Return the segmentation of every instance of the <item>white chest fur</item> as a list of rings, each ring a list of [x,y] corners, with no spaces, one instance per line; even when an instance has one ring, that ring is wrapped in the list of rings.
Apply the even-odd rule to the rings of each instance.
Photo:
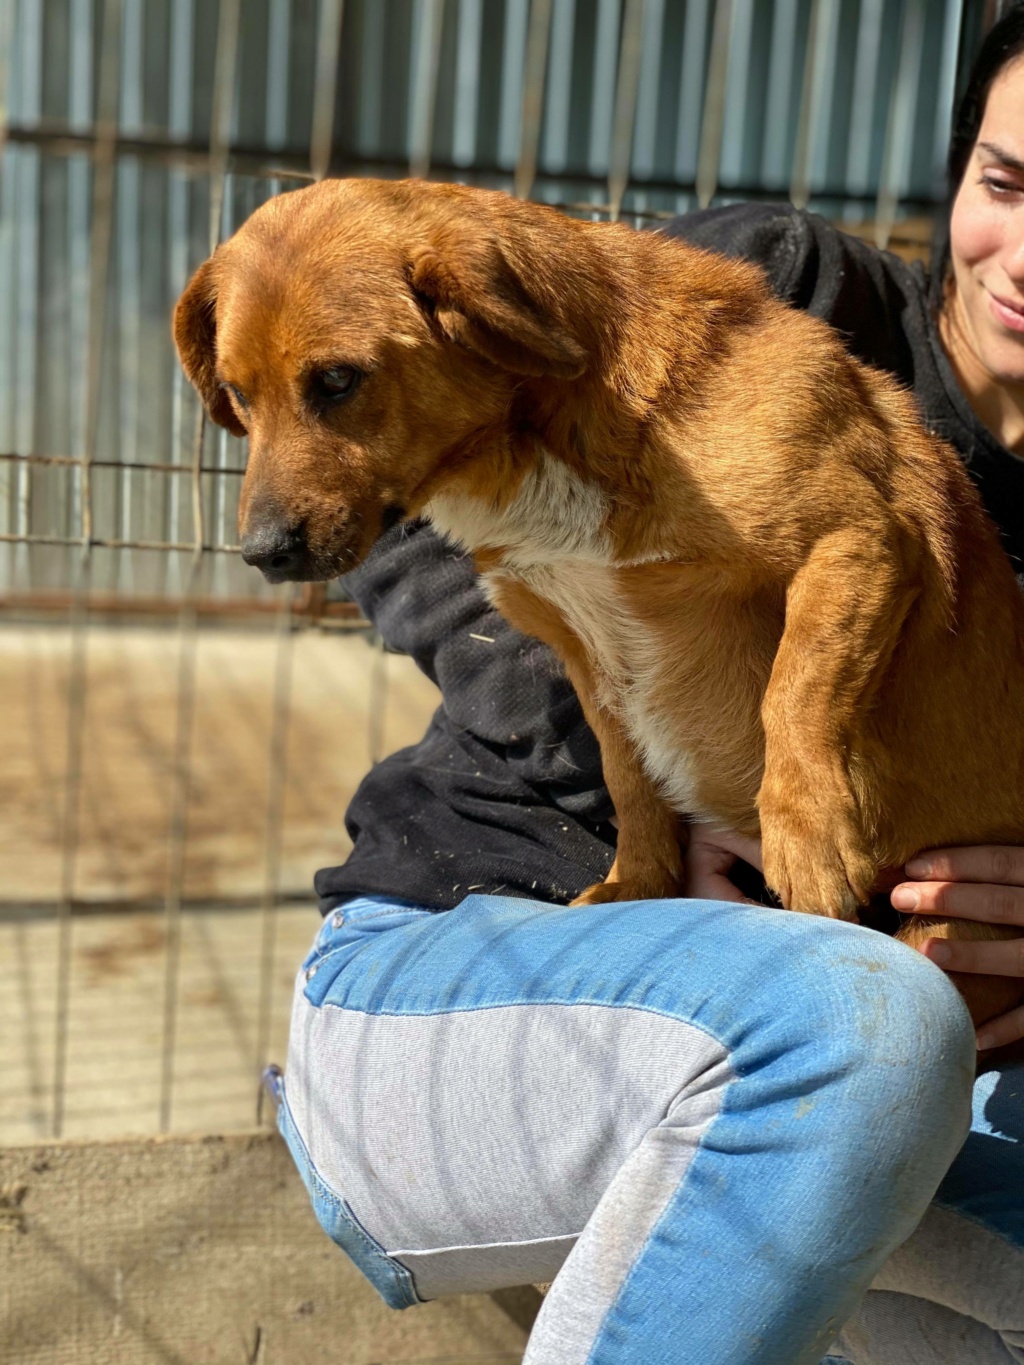
[[[504,578],[516,578],[558,608],[566,622],[583,643],[592,662],[602,705],[621,716],[640,752],[645,766],[675,810],[695,814],[692,765],[672,726],[650,704],[654,679],[666,661],[666,645],[638,623],[623,601],[616,582],[617,563],[606,527],[609,504],[599,487],[583,480],[554,456],[543,454],[521,483],[513,500],[502,510],[478,498],[439,495],[423,510],[439,531],[467,550],[503,549],[501,566],[484,575],[485,586],[492,589]]]

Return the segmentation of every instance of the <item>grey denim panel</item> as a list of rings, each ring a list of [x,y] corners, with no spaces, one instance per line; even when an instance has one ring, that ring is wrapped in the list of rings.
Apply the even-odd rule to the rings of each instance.
[[[647,1196],[616,1212],[624,1256],[633,1256],[680,1179],[732,1076],[722,1046],[693,1025],[629,1006],[581,1005],[516,1005],[447,1014],[369,1015],[332,1006],[314,1007],[297,988],[287,1069],[291,1112],[320,1177],[343,1198],[374,1239],[412,1272],[421,1298],[552,1278],[622,1166],[645,1147]],[[661,1138],[650,1134],[667,1122]]]

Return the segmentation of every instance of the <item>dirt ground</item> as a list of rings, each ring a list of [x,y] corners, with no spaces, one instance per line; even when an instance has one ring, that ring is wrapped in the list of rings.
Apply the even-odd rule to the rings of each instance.
[[[90,628],[88,632],[78,851],[74,863],[73,896],[94,906],[72,917],[64,1136],[87,1137],[153,1133],[158,1130],[169,932],[163,909],[168,872],[168,831],[173,802],[181,642],[175,629]],[[189,753],[184,893],[170,1128],[178,1132],[220,1132],[252,1125],[255,1116],[259,1002],[274,690],[280,645],[272,631],[209,629],[196,636],[194,725]],[[59,943],[55,906],[60,894],[67,754],[70,636],[66,628],[0,626],[0,1107],[0,1144],[36,1140],[51,1134]],[[319,921],[312,897],[312,875],[319,866],[343,860],[349,846],[343,827],[344,808],[372,758],[418,739],[437,701],[437,691],[406,658],[382,655],[361,637],[305,632],[291,637],[291,701],[280,837],[279,889],[296,900],[275,912],[269,1055],[283,1063],[292,980]]]
[[[63,1134],[71,1138],[91,1138],[154,1134],[160,1130],[166,972],[168,933],[161,911],[76,915],[72,925]],[[256,1057],[261,973],[261,920],[258,910],[193,909],[183,914],[169,1129],[181,1133],[233,1131],[255,1124],[260,1064]],[[5,911],[0,924],[0,1147],[50,1137],[53,1110],[58,934],[51,916],[12,917]],[[305,904],[276,910],[269,1020],[269,1059],[284,1064],[293,978],[320,921],[314,906]]]
[[[86,692],[78,849],[72,878],[74,898],[92,902],[163,900],[168,875],[168,832],[175,787],[175,752],[181,643],[175,628],[90,627],[86,634]],[[349,846],[343,828],[343,812],[377,745],[379,756],[418,739],[437,701],[437,691],[407,658],[381,655],[362,637],[304,632],[292,636],[291,702],[281,837],[280,889],[297,894],[307,891],[317,867],[342,860]],[[273,702],[279,642],[272,630],[201,629],[195,640],[195,707],[189,758],[184,898],[240,900],[261,895],[264,886]],[[72,638],[67,628],[0,626],[0,902],[52,903],[59,898],[68,741],[68,680]]]

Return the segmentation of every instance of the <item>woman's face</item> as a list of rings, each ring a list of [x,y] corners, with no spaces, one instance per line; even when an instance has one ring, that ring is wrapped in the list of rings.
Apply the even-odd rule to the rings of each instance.
[[[1024,59],[1017,59],[1002,71],[991,86],[980,131],[953,208],[950,229],[950,247],[956,287],[956,319],[975,358],[998,384],[1024,385]]]

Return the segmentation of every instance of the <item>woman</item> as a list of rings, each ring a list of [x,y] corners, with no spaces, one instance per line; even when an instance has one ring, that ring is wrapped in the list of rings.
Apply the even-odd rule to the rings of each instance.
[[[699,828],[688,852],[688,900],[556,909],[609,869],[615,841],[595,743],[551,655],[490,612],[467,565],[423,526],[390,533],[349,584],[390,645],[410,653],[440,685],[444,701],[422,743],[383,762],[364,781],[347,816],[354,854],[316,878],[326,921],[298,980],[280,1122],[323,1224],[394,1307],[453,1292],[556,1278],[525,1355],[528,1364],[814,1365],[833,1344],[858,1364],[1024,1361],[1024,1070],[991,1069],[971,1091],[977,1052],[1024,1037],[1024,1011],[1015,1011],[974,1037],[960,1000],[937,967],[1024,976],[1017,944],[928,944],[923,955],[861,927],[770,910],[745,899],[737,885],[758,861],[757,845]],[[1024,329],[1024,18],[1016,11],[985,42],[954,142],[950,268],[933,308],[925,276],[791,209],[741,206],[687,217],[670,229],[695,242],[760,261],[779,295],[830,320],[864,360],[887,367],[914,388],[925,421],[961,451],[1013,556],[1024,557]],[[1024,925],[1024,850],[935,850],[910,865],[893,905]]]

